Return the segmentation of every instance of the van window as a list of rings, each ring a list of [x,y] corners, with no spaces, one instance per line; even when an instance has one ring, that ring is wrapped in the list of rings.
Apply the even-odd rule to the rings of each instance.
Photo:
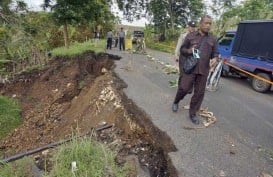
[[[133,34],[134,32],[134,37],[144,37],[144,32],[142,31],[134,31]]]
[[[222,37],[219,41],[219,45],[224,46],[230,46],[231,43],[234,36],[234,34],[226,34],[226,35]]]

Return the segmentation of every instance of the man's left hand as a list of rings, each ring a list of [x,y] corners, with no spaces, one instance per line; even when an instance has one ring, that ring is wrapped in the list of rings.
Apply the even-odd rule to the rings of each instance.
[[[210,67],[214,67],[215,66],[217,62],[217,58],[214,58],[210,60]]]
[[[214,58],[210,60],[210,72],[213,72],[215,67],[217,63],[217,58]]]

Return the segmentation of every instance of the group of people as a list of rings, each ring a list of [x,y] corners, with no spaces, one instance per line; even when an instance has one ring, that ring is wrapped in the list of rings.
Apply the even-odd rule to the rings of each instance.
[[[178,83],[178,87],[176,95],[174,101],[172,105],[172,111],[177,113],[179,103],[186,95],[192,93],[193,89],[194,91],[193,96],[191,97],[189,113],[189,117],[192,122],[197,125],[199,124],[200,120],[197,113],[201,107],[202,102],[204,97],[207,79],[209,72],[210,67],[213,67],[216,63],[219,55],[217,47],[217,41],[209,32],[211,28],[212,24],[212,17],[206,15],[201,18],[199,25],[199,29],[197,31],[195,22],[189,22],[187,28],[187,32],[180,35],[175,51],[174,59],[179,63],[179,69],[180,73]],[[185,73],[183,70],[183,65],[188,56],[192,56],[197,49],[199,56],[198,62],[191,73]]]
[[[107,33],[107,46],[106,48],[111,50],[112,48],[113,39],[114,39],[115,45],[116,48],[119,42],[119,49],[121,50],[125,50],[125,32],[122,27],[119,32],[114,36],[113,32],[111,31],[113,30],[109,30]]]
[[[200,120],[197,113],[201,107],[204,98],[206,86],[207,78],[209,73],[210,67],[213,67],[216,63],[219,55],[218,51],[217,42],[215,38],[209,33],[212,25],[212,19],[209,15],[204,15],[201,19],[199,23],[199,28],[197,31],[195,22],[191,21],[187,24],[187,30],[185,33],[181,33],[176,46],[174,58],[179,64],[179,71],[180,71],[178,83],[178,87],[176,95],[174,101],[172,105],[172,112],[178,112],[179,102],[188,94],[194,93],[190,102],[189,117],[193,124],[199,124]],[[185,61],[188,57],[193,55],[196,50],[198,51],[199,58],[196,65],[191,73],[185,73],[183,70],[183,65]],[[122,27],[116,36],[115,43],[116,48],[119,41],[119,50],[125,50],[125,33]],[[112,49],[113,34],[112,30],[107,32],[107,49]]]

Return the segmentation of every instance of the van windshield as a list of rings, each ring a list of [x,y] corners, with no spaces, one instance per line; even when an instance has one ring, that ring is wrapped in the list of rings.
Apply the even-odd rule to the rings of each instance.
[[[143,37],[144,36],[144,32],[140,31],[134,31],[134,37]]]

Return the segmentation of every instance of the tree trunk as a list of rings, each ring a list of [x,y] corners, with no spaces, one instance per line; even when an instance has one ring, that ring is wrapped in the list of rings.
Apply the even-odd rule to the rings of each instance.
[[[172,32],[174,32],[174,21],[173,10],[172,6],[173,0],[168,0],[169,4],[169,10],[170,20]]]
[[[65,47],[68,48],[69,48],[69,43],[68,30],[68,25],[66,20],[65,19],[64,26],[64,39]]]

